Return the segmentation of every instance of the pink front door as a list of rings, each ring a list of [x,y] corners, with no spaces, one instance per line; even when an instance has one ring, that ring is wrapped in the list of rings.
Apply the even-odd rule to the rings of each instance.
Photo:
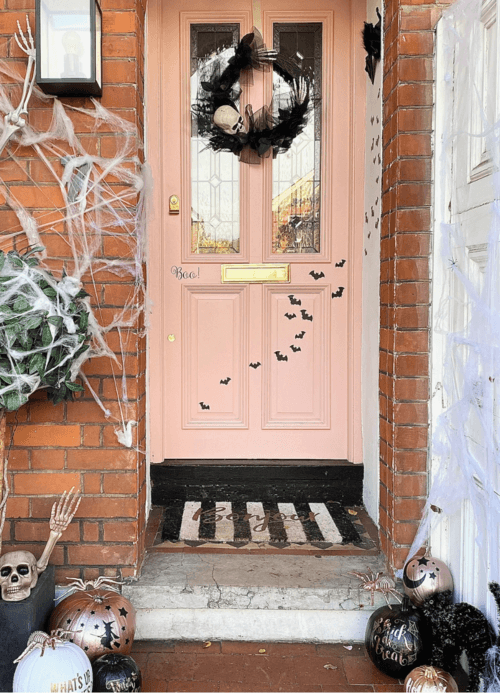
[[[355,73],[359,22],[350,0],[263,0],[252,7],[248,0],[152,1],[149,7],[149,96],[148,105],[149,156],[155,177],[154,216],[151,233],[149,282],[153,296],[150,373],[152,458],[156,463],[165,459],[359,459],[359,330],[361,253],[358,240],[362,235],[362,211],[356,201],[362,196],[362,147],[353,141],[365,114],[354,109],[355,102],[364,103],[356,91],[365,81]],[[260,26],[265,43],[293,60],[309,78],[314,105],[304,132],[294,141],[289,151],[255,165],[241,164],[233,153],[214,153],[208,146],[202,122],[193,115],[193,106],[200,98],[201,82],[209,82],[218,59],[223,67],[239,40],[252,29],[253,22]],[[253,85],[243,86],[238,108],[251,103],[255,111],[272,100],[287,99],[288,84],[276,72],[254,73]],[[265,273],[265,282],[247,281],[244,272]],[[178,196],[180,213],[169,209],[169,197]],[[288,273],[288,282],[274,281],[281,271]]]

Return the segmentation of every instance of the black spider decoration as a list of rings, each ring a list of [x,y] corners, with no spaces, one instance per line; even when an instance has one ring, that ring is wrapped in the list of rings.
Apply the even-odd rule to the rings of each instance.
[[[374,83],[376,64],[380,61],[381,55],[381,15],[378,8],[375,9],[379,20],[375,26],[371,23],[364,22],[364,27],[362,31],[362,36],[364,48],[367,53],[365,61],[365,71],[367,72],[372,84]]]
[[[306,127],[310,103],[310,87],[296,63],[266,48],[258,31],[254,28],[253,32],[242,38],[224,70],[220,58],[214,61],[207,79],[201,80],[196,103],[192,108],[197,124],[197,133],[208,139],[208,147],[216,151],[227,151],[236,155],[245,163],[259,163],[262,158],[288,151],[293,141]],[[253,69],[265,69],[271,65],[290,85],[289,101],[278,109],[278,116],[273,115],[272,106],[265,106],[255,113],[249,104],[241,115],[236,106],[240,93],[235,86],[241,75]]]
[[[480,678],[485,666],[485,653],[491,647],[493,640],[493,631],[488,621],[479,609],[465,602],[452,604],[452,590],[447,590],[430,596],[423,602],[422,609],[431,630],[431,665],[439,667],[451,674],[456,670],[462,650],[466,652],[469,666],[469,691],[479,691]]]

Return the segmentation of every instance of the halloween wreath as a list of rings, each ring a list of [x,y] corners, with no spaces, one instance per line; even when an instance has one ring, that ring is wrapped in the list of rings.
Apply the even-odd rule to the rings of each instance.
[[[310,103],[310,85],[297,63],[266,47],[258,30],[254,28],[253,32],[244,36],[234,50],[234,54],[227,62],[221,54],[203,69],[195,104],[191,108],[197,124],[197,134],[206,138],[209,148],[216,152],[225,151],[235,154],[245,163],[260,163],[260,159],[288,151],[294,140],[303,130],[307,123]],[[274,69],[290,86],[290,94],[287,103],[277,109],[278,116],[273,115],[272,105],[263,107],[254,113],[251,105],[247,105],[241,115],[236,105],[241,92],[237,85],[251,83],[252,70],[264,70],[272,65]]]

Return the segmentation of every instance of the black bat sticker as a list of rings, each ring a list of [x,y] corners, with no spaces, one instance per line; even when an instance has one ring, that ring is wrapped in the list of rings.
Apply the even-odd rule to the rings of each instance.
[[[291,305],[301,305],[301,300],[294,297],[294,295],[288,295]]]
[[[347,260],[343,259],[340,262],[336,263],[335,262],[335,267],[343,267],[345,265],[346,261]]]
[[[308,314],[306,310],[304,309],[301,310],[302,318],[303,320],[307,320],[311,321],[313,320],[313,316]]]
[[[291,314],[287,312],[286,314],[285,312],[285,318],[286,316],[289,320],[293,319],[297,317],[295,313]]]
[[[276,351],[274,352],[278,361],[288,361],[288,356],[286,355],[281,354],[281,352],[280,351]]]
[[[340,286],[336,292],[332,292],[332,298],[342,297],[344,291],[344,287]]]
[[[304,334],[305,336],[305,331],[301,331],[301,332],[295,335],[295,339],[303,339]]]
[[[325,275],[323,271],[322,271],[318,273],[313,270],[309,273],[314,279],[314,280],[318,280],[321,278],[325,277]]]
[[[204,403],[205,402],[199,402],[200,406],[201,406],[202,410],[209,410],[210,408],[210,406],[209,405]]]
[[[257,362],[255,363],[250,363],[249,366],[255,369],[257,369],[261,364],[261,362]]]
[[[227,385],[231,379],[230,377],[225,378],[227,379],[222,379],[220,380],[220,384]]]
[[[294,353],[295,352],[301,351],[301,347],[300,346],[296,346],[292,344],[290,347]]]

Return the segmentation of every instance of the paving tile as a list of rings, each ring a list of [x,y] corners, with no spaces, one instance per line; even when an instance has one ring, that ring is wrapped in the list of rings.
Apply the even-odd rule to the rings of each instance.
[[[222,642],[221,647],[222,654],[227,655],[235,654],[252,655],[258,654],[260,649],[265,649],[267,654],[270,654],[275,644],[273,643],[245,642],[231,641],[229,642]],[[285,643],[279,643],[279,645],[288,645]]]
[[[175,647],[175,643],[173,641],[155,640],[134,640],[133,646],[131,654],[134,658],[134,652],[161,652],[174,651]]]
[[[160,652],[154,654],[148,658],[147,668],[145,674],[150,678],[154,680],[194,680],[193,671],[196,661],[196,655],[192,655],[179,653],[164,653]],[[212,677],[211,680],[217,680],[219,677]],[[222,663],[218,660],[220,669]]]
[[[317,693],[322,691],[325,689],[321,685],[317,685],[313,686],[309,685],[307,686],[293,686],[274,688],[271,690],[286,693]]]
[[[168,689],[168,683],[166,680],[162,680],[147,678],[143,678],[141,689],[143,692],[152,693],[165,693]]]
[[[281,643],[273,643],[263,644],[262,647],[266,648],[267,654],[272,656],[276,655],[287,656],[305,655],[310,656],[316,656],[316,645],[311,643],[289,643],[283,642]]]
[[[386,693],[395,693],[404,692],[405,688],[404,684],[374,684],[373,688],[375,692]]]
[[[196,653],[210,654],[212,655],[221,653],[221,641],[187,641],[185,642],[177,642],[175,645],[175,653],[185,653],[189,654]],[[210,646],[206,644],[210,642]]]
[[[178,681],[172,680],[168,682],[168,687],[165,691],[179,693],[183,692],[210,693],[218,692],[220,690],[219,686],[219,682],[214,682],[206,681],[202,682],[192,681]]]
[[[332,644],[322,643],[316,645],[316,653],[319,655],[335,655],[341,657],[358,656],[367,656],[365,645],[357,644],[352,644],[354,645],[336,643]],[[351,647],[353,649],[347,649],[347,647]]]
[[[388,676],[382,672],[373,664],[369,658],[365,657],[344,657],[343,664],[348,683],[353,685],[376,684],[396,684],[401,682],[394,678]]]
[[[248,693],[270,693],[273,689],[269,687],[260,686],[256,684],[255,685],[247,683],[239,683],[237,682],[233,684],[220,684],[220,691],[226,693],[237,693],[241,692]]]
[[[317,656],[313,657],[305,656],[296,656],[298,657],[287,658],[287,664],[288,678],[293,685],[299,685],[324,684],[347,685],[347,681],[342,664],[342,659],[334,656]],[[330,664],[336,667],[336,669],[326,669],[325,664]],[[293,680],[289,679],[293,676]]]
[[[327,685],[323,685],[323,691],[330,693],[371,693],[373,690],[373,686],[365,684],[359,686],[346,684],[342,687],[332,684],[331,686]]]

